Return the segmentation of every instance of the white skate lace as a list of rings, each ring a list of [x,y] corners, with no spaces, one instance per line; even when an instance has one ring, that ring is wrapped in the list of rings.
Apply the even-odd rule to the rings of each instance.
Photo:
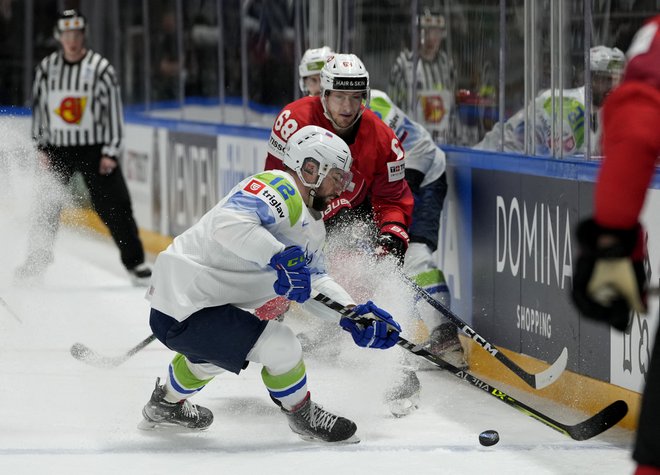
[[[327,431],[331,431],[335,424],[338,418],[338,416],[332,414],[326,411],[320,406],[316,405],[315,403],[311,403],[310,408],[309,416],[310,420],[310,424],[313,429],[318,427]]]
[[[199,417],[199,413],[197,407],[187,400],[185,400],[181,405],[181,410],[184,416],[189,418],[198,419]]]

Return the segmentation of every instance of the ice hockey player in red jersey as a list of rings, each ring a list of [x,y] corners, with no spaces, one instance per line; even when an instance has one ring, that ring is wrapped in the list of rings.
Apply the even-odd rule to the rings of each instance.
[[[578,228],[579,254],[574,274],[573,298],[576,305],[584,315],[607,322],[623,332],[628,325],[631,310],[646,312],[646,274],[644,270],[645,244],[645,232],[638,220],[660,151],[660,22],[660,16],[656,16],[644,25],[637,33],[627,53],[627,64],[621,85],[606,99],[603,112],[603,130],[602,143],[604,158],[596,186],[593,218],[581,222]],[[660,438],[657,433],[660,423],[660,347],[657,334],[643,396],[633,457],[638,464],[635,475],[660,475]]]
[[[404,177],[404,151],[394,132],[371,111],[367,107],[369,100],[369,75],[361,60],[353,54],[337,54],[328,59],[321,72],[321,97],[305,97],[286,105],[277,118],[270,135],[266,169],[282,169],[283,150],[291,134],[305,125],[317,125],[333,131],[347,142],[354,159],[352,170],[354,178],[348,190],[325,211],[324,218],[327,223],[346,209],[353,209],[352,214],[359,213],[373,218],[378,228],[378,248],[385,253],[389,253],[402,260],[408,245],[407,229],[412,219],[413,197]]]

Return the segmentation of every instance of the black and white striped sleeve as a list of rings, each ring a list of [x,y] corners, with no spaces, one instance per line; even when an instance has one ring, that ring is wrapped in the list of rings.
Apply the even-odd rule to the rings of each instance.
[[[105,117],[102,118],[102,154],[115,158],[119,158],[122,151],[123,145],[124,124],[123,123],[123,110],[120,89],[114,69],[109,63],[101,72],[99,80],[99,85],[103,99],[103,108]]]
[[[32,92],[32,136],[38,148],[43,149],[49,144],[49,121],[50,119],[48,111],[48,70],[49,62],[52,58],[49,56],[42,60],[36,68]]]

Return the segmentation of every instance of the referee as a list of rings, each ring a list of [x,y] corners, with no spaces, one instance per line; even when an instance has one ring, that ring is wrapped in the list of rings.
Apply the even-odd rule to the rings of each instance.
[[[89,190],[93,207],[109,230],[120,251],[121,260],[135,285],[147,285],[151,275],[151,269],[144,261],[144,252],[133,215],[131,200],[118,160],[122,151],[123,129],[123,117],[120,90],[114,69],[105,57],[85,47],[86,18],[75,10],[66,10],[59,16],[54,33],[61,46],[60,50],[45,57],[37,67],[33,87],[33,120],[32,129],[42,167],[48,178],[55,176],[56,182],[67,185],[76,170],[81,173]],[[53,248],[63,204],[62,194],[48,191],[60,187],[47,184],[49,180],[40,180],[37,215],[32,224],[28,244],[28,256],[26,262],[16,270],[16,277],[20,279],[32,278],[41,275],[53,260]]]

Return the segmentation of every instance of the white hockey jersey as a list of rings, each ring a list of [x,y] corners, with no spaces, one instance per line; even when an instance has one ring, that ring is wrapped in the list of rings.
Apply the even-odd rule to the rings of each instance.
[[[552,137],[552,113],[553,103],[551,90],[546,90],[539,94],[534,102],[534,113],[530,104],[528,108],[528,114],[531,119],[533,113],[535,117],[534,134],[534,147],[533,154],[543,156],[551,156],[553,139],[557,155],[563,154],[565,156],[585,153],[585,147],[585,87],[555,92],[555,113],[558,119],[555,125],[555,138]],[[508,152],[524,153],[525,125],[525,110],[521,109],[504,123],[504,135],[503,151]],[[499,151],[502,133],[502,126],[498,122],[485,136],[481,142],[474,146],[475,149]],[[598,141],[596,133],[592,132],[591,140],[592,152],[596,151]]]
[[[152,307],[180,321],[202,308],[231,304],[247,310],[255,309],[276,296],[273,286],[278,274],[268,264],[272,256],[291,246],[299,246],[305,250],[314,288],[345,306],[355,303],[344,289],[327,275],[325,257],[322,249],[325,242],[325,227],[319,213],[312,213],[303,202],[300,193],[290,175],[282,171],[267,171],[246,178],[233,188],[231,192],[189,229],[175,238],[172,244],[157,256],[148,295]],[[305,305],[311,313],[328,315],[327,309],[321,304],[311,299]]]

